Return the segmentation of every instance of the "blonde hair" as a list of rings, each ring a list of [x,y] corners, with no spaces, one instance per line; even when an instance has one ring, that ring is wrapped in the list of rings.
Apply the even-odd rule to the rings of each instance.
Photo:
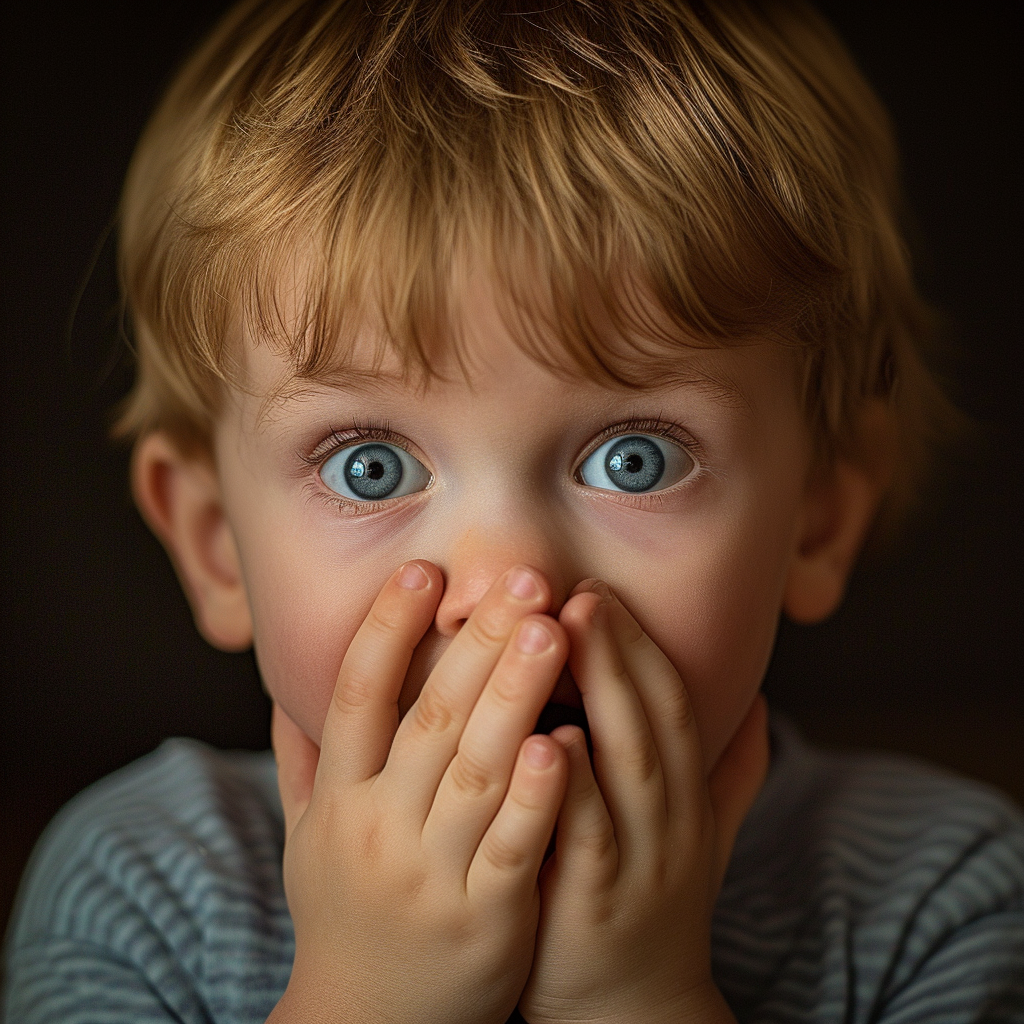
[[[468,260],[484,262],[518,313],[518,344],[553,369],[641,388],[670,367],[681,345],[718,345],[768,337],[799,348],[806,414],[822,452],[850,445],[859,410],[873,397],[888,397],[899,422],[902,490],[909,492],[946,407],[920,356],[932,320],[915,287],[898,223],[897,157],[887,115],[827,23],[802,3],[575,0],[547,6],[516,0],[249,0],[232,10],[177,75],[138,145],[124,189],[120,223],[121,272],[136,345],[139,375],[118,424],[126,436],[163,428],[194,444],[208,439],[227,382],[238,380],[229,328],[241,316],[258,338],[285,347],[298,383],[343,369],[347,337],[371,307],[406,365],[430,373],[442,348],[463,356],[453,322],[452,282]],[[584,299],[596,293],[613,322],[632,337],[636,359],[611,354]],[[625,278],[638,280],[679,331],[652,324]],[[282,271],[286,266],[302,297],[298,313],[282,314]]]

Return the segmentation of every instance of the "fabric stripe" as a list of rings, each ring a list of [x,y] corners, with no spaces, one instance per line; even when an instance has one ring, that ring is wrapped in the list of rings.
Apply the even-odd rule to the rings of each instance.
[[[787,724],[773,721],[773,765],[766,786],[741,831],[716,911],[712,935],[715,978],[740,1021],[752,1024],[898,1024],[990,1022],[1024,1024],[1024,825],[1019,812],[993,791],[902,758],[821,753],[808,748]],[[6,1019],[31,1024],[156,1024],[244,1024],[264,1021],[287,984],[295,944],[281,879],[283,825],[271,755],[217,752],[195,741],[175,740],[81,794],[50,824],[30,862],[6,946]]]

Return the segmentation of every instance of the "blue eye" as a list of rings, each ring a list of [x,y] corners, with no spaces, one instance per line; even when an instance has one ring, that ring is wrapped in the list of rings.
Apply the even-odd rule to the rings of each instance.
[[[695,463],[688,453],[679,445],[665,438],[648,435],[630,434],[613,438],[600,446],[584,460],[578,471],[580,480],[589,486],[608,490],[638,493],[664,489],[686,478],[693,470]]]
[[[340,496],[357,501],[371,501],[400,497],[427,488],[432,476],[419,461],[403,449],[397,446],[375,441],[346,447],[330,456],[321,467],[320,476],[325,485]]]

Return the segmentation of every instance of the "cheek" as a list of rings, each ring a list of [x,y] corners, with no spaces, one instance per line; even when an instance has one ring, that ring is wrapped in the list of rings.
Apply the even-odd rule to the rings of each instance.
[[[252,600],[256,656],[264,684],[273,699],[315,742],[320,743],[323,724],[345,652],[390,573],[387,567],[380,568],[379,577],[366,566],[325,562],[322,549],[314,559],[303,551],[285,551],[278,547],[266,558],[245,560],[247,587]]]
[[[760,551],[730,552],[736,557],[709,570],[706,566],[694,570],[691,597],[684,603],[683,617],[663,624],[671,637],[665,645],[674,648],[674,660],[690,693],[708,766],[713,765],[738,727],[764,677],[777,630],[784,575],[770,559],[759,559]]]
[[[643,573],[621,567],[617,591],[641,625],[677,669],[693,704],[707,766],[715,763],[742,720],[763,679],[774,642],[789,559],[789,521],[782,515],[775,524],[762,522],[763,529],[750,531],[745,515],[732,520],[693,524],[679,544],[659,550],[659,558],[644,560]]]

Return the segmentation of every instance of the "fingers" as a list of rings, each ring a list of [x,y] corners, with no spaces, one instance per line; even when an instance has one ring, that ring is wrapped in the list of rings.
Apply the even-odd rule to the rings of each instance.
[[[320,753],[319,749],[275,702],[272,710],[271,737],[277,768],[278,786],[285,818],[285,831],[286,839],[290,837],[296,824],[308,805],[312,792]]]
[[[758,693],[744,720],[716,764],[708,780],[708,785],[716,832],[716,857],[717,881],[720,886],[739,829],[762,787],[767,773],[770,756],[767,723],[767,703],[762,695]]]
[[[610,628],[618,643],[622,662],[635,686],[654,740],[664,773],[667,808],[671,817],[695,812],[695,802],[703,797],[705,771],[699,735],[686,686],[670,660],[638,623],[626,607],[609,591],[608,616]]]
[[[417,699],[404,718],[395,737],[382,781],[394,781],[396,799],[403,800],[405,813],[418,815],[425,822],[441,781],[458,750],[464,728],[518,624],[528,615],[548,608],[551,594],[547,583],[539,573],[522,565],[512,568],[493,584],[439,659]],[[531,730],[528,726],[517,738],[507,765],[509,772],[520,742]],[[516,700],[505,702],[517,705],[521,694],[521,683]],[[559,625],[548,619],[549,627],[557,631]],[[548,661],[558,655],[548,653]]]
[[[560,618],[570,636],[570,668],[582,695],[593,744],[594,773],[613,821],[620,853],[626,860],[652,846],[654,831],[663,832],[667,814],[663,768],[647,714],[628,666],[624,662],[609,618],[610,597],[595,592],[564,606]]]
[[[569,771],[566,753],[550,736],[530,736],[521,744],[505,799],[482,839],[467,875],[467,888],[474,896],[486,900],[489,896],[506,900],[519,889],[519,901],[533,896],[542,860],[562,803]]]
[[[321,764],[337,782],[359,782],[371,778],[383,769],[398,723],[398,699],[415,647],[432,622],[443,588],[439,570],[428,562],[417,560],[403,564],[384,586],[350,644],[341,666],[334,694],[325,722],[321,744]]]
[[[525,738],[531,733],[544,705],[551,693],[567,655],[568,640],[558,623],[546,616],[531,615],[519,623],[470,714],[456,752],[439,784],[422,833],[426,844],[442,844],[452,859],[468,865],[504,798]],[[526,749],[547,750],[542,743]]]
[[[701,799],[705,774],[699,735],[686,687],[671,661],[637,622],[628,610],[602,582],[590,580],[579,585],[573,593],[596,593],[607,596],[606,623],[627,678],[634,688],[652,737],[664,780],[666,805],[670,816],[692,812],[694,800]],[[579,622],[585,617],[580,613],[578,604],[570,608],[568,601],[563,610],[562,620],[569,616]],[[574,628],[567,622],[567,628],[580,635],[584,643],[590,642],[588,630]],[[595,630],[602,621],[594,618]]]
[[[565,750],[568,760],[569,775],[565,796],[559,813],[556,841],[556,888],[571,891],[582,886],[597,889],[609,887],[618,870],[618,852],[613,824],[592,769],[583,730],[575,726],[561,726],[550,734]]]

